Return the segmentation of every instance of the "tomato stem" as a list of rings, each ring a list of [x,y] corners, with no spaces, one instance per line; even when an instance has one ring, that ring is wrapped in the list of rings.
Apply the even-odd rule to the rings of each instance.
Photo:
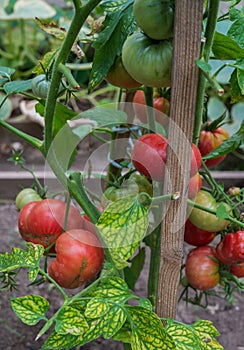
[[[155,122],[154,117],[153,100],[153,88],[151,87],[146,86],[144,90],[145,97],[147,110],[147,120],[149,128],[152,132],[155,132]]]
[[[37,149],[41,151],[42,151],[43,143],[42,141],[37,138],[30,135],[14,127],[8,123],[4,121],[0,120],[0,125],[11,132],[12,133],[18,136],[24,140]]]
[[[71,22],[69,29],[60,49],[59,53],[53,66],[52,77],[50,86],[45,107],[44,118],[45,118],[44,135],[44,150],[45,154],[47,154],[52,142],[53,138],[53,123],[55,112],[56,103],[59,91],[59,86],[62,78],[62,74],[59,70],[60,64],[65,64],[67,60],[73,44],[75,41],[78,34],[86,19],[92,10],[99,4],[101,0],[89,0],[83,7],[80,0],[73,0],[75,8],[75,14]]]
[[[204,37],[206,38],[205,44],[203,46],[202,55],[205,62],[208,62],[210,56],[214,35],[218,16],[219,4],[219,0],[209,0],[209,8],[206,26],[205,33]],[[194,129],[193,142],[197,145],[201,128],[203,109],[206,84],[206,78],[201,70],[200,72],[198,84],[198,88],[196,110],[195,126]]]
[[[70,69],[66,66],[64,64],[60,63],[58,67],[59,72],[60,72],[64,75],[68,82],[71,88],[71,89],[78,90],[76,91],[80,90],[80,86],[74,78],[72,74]]]

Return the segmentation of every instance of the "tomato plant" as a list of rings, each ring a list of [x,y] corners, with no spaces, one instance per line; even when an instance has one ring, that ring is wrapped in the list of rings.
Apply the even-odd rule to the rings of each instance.
[[[155,87],[169,87],[171,83],[172,48],[172,41],[158,41],[156,42],[140,32],[136,32],[127,38],[123,46],[122,53],[122,61],[126,70],[135,80],[145,85]]]
[[[231,118],[235,119],[234,104],[242,100],[243,84],[241,26],[242,12],[237,8],[238,1],[231,2],[230,10],[219,18],[222,23],[228,18],[229,31],[224,33],[214,30],[220,11],[216,0],[200,2],[183,1],[95,0],[72,0],[73,12],[65,31],[55,24],[37,19],[40,28],[50,36],[58,37],[59,45],[45,54],[35,69],[35,73],[50,72],[48,79],[39,76],[32,80],[34,94],[39,98],[35,109],[44,119],[44,131],[39,138],[26,133],[0,116],[0,125],[24,140],[41,153],[61,186],[61,196],[75,201],[84,215],[71,205],[69,212],[65,203],[50,199],[27,203],[20,211],[19,226],[23,239],[27,241],[25,248],[14,248],[12,252],[0,254],[0,289],[12,290],[18,270],[28,268],[30,284],[44,284],[43,288],[53,287],[60,295],[60,308],[52,315],[46,314],[50,302],[38,295],[11,298],[12,309],[23,322],[32,325],[41,320],[44,324],[38,334],[38,338],[49,332],[42,349],[77,348],[101,336],[129,343],[132,349],[173,349],[185,344],[190,348],[205,348],[207,338],[209,348],[222,348],[215,338],[216,331],[209,321],[202,321],[190,326],[175,322],[179,276],[183,270],[181,245],[183,237],[185,210],[188,202],[190,219],[195,228],[184,235],[187,241],[199,245],[217,233],[223,238],[229,232],[244,230],[241,214],[244,196],[243,189],[226,193],[224,186],[219,185],[201,159],[201,154],[197,146],[202,124],[208,124],[209,106],[213,97],[223,104]],[[230,274],[243,263],[225,266],[216,258],[214,242],[210,241],[212,246],[199,246],[186,256],[186,277],[182,279],[185,287],[193,286],[194,297],[187,296],[186,301],[203,306],[201,298],[223,295],[230,301],[234,290],[244,290],[243,283]],[[154,107],[156,124],[150,117],[147,125],[133,125],[133,91],[125,91],[130,85],[124,85],[125,74],[119,70],[112,82],[123,89],[112,89],[103,79],[110,79],[119,62],[145,92],[147,104]],[[6,95],[1,101],[1,111],[8,98],[15,94],[31,99],[31,79],[15,81],[13,68],[0,67],[0,87]],[[244,125],[241,121],[236,131],[211,154],[207,153],[204,160],[214,155],[216,159],[242,147]],[[103,144],[87,157],[85,168],[79,161],[79,153],[88,150],[80,144],[87,135],[91,141],[94,136]],[[146,263],[149,264],[147,299],[136,296],[136,283]],[[173,154],[186,161],[172,167],[172,152],[167,152],[167,147],[174,145],[180,154]],[[232,74],[227,83],[222,82],[218,75],[231,63]],[[190,176],[187,197],[178,192],[186,182],[179,171]],[[171,107],[171,114],[166,127],[157,114],[168,113],[169,103]],[[68,84],[65,98],[60,97],[60,85],[63,80]],[[21,166],[20,155],[16,150],[10,160]],[[161,91],[169,100],[156,100],[155,91]],[[172,16],[175,7],[175,35],[172,39]],[[57,249],[50,254],[44,250],[52,243]],[[216,119],[207,129],[214,134],[216,127]],[[170,193],[168,179],[174,177],[174,187]],[[193,141],[192,151],[189,156],[185,146]],[[80,287],[78,291],[66,293],[64,289]],[[163,33],[164,40],[153,39],[154,35]],[[216,250],[224,252],[226,247],[221,243]],[[180,136],[175,139],[174,126],[179,130]],[[102,159],[106,159],[105,168],[99,168]],[[221,273],[222,283],[214,290],[207,292],[219,283]],[[45,193],[56,191],[50,184]],[[107,109],[104,103],[109,97],[111,104]],[[146,247],[150,252],[150,262],[146,258]],[[145,176],[131,175],[136,170]],[[185,168],[191,155],[190,169]],[[164,176],[165,166],[169,172],[169,177]],[[101,184],[99,191],[92,180]],[[169,11],[162,14],[160,5]],[[220,66],[217,70],[213,64],[216,60]],[[86,110],[87,106],[86,99],[93,108]],[[138,11],[138,4],[147,9]],[[158,20],[161,24],[150,30]],[[171,61],[174,43],[174,62]],[[201,35],[206,41],[201,46]],[[11,7],[15,1],[6,1]],[[145,110],[145,101],[139,105]],[[200,188],[204,178],[204,190]]]
[[[185,266],[185,270],[187,279],[191,286],[199,290],[206,290],[214,288],[219,283],[220,279],[219,268],[219,264],[216,258],[215,252],[213,248],[209,246],[202,246],[194,249],[190,251],[190,252],[187,256]]]
[[[195,246],[203,246],[208,244],[211,242],[212,242],[216,235],[214,232],[206,231],[199,228],[192,224],[190,220],[188,219],[185,224],[184,239],[188,244]]]
[[[194,207],[191,211],[189,218],[192,223],[200,229],[212,232],[217,232],[223,230],[228,226],[230,222],[226,219],[220,218],[213,214]],[[229,214],[231,214],[231,208],[227,203],[223,202],[216,202],[216,201],[212,194],[204,190],[200,190],[194,199],[195,203],[200,205],[206,208],[211,210],[216,211],[219,206],[222,205],[224,206]]]
[[[145,95],[143,90],[137,90],[134,96],[133,101],[133,107],[135,114],[142,123],[147,123],[147,111],[146,106]],[[169,115],[170,104],[168,100],[162,96],[158,96],[153,98],[153,108],[155,109],[154,114],[155,112],[155,120],[159,123],[164,125],[165,121],[162,115],[162,113],[168,115]]]
[[[77,229],[64,232],[56,241],[55,249],[57,253],[56,259],[51,261],[48,267],[48,273],[59,285],[65,288],[72,289],[82,285],[91,278],[95,277],[100,270],[101,269],[104,257],[103,249],[97,237],[89,231]]]
[[[173,36],[173,27],[174,17],[173,2],[168,1],[146,0],[135,0],[134,3],[133,10],[135,19],[139,26],[146,35],[153,39],[160,40],[167,39]],[[162,22],[164,25],[162,26]]]
[[[139,172],[152,179],[158,181],[163,181],[164,177],[166,157],[167,150],[168,144],[166,138],[159,134],[145,134],[138,139],[135,144],[132,151],[132,161],[134,165]],[[193,143],[192,148],[192,158],[191,163],[190,176],[194,176],[197,172],[201,165],[201,156],[199,151],[197,147]]]
[[[36,244],[41,244],[45,248],[55,242],[59,235],[63,232],[65,220],[66,203],[60,200],[52,199],[45,199],[43,200],[29,203],[22,208],[19,214],[18,223],[18,228],[22,238],[28,242],[32,242]],[[66,229],[74,229],[83,228],[84,221],[78,209],[71,205],[69,209],[67,221]]]
[[[141,83],[138,82],[131,77],[124,67],[123,63],[122,62],[121,56],[118,56],[115,60],[114,64],[113,64],[105,78],[109,83],[118,87],[128,89],[136,88],[141,86]]]
[[[200,150],[202,156],[206,155],[216,148],[221,145],[223,141],[228,139],[229,135],[227,131],[223,128],[221,127],[217,127],[214,131],[208,129],[211,127],[211,123],[208,125],[206,130],[201,130],[199,140],[198,146]],[[226,155],[222,155],[222,156],[211,159],[207,159],[206,161],[206,165],[210,168],[215,166],[222,162],[225,159]]]
[[[20,210],[27,204],[34,201],[41,201],[42,199],[38,193],[32,188],[25,188],[19,192],[15,200],[17,209]]]

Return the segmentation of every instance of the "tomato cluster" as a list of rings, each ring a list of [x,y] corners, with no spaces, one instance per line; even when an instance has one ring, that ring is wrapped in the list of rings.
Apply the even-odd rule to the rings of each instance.
[[[25,241],[42,245],[46,250],[46,252],[56,253],[56,258],[51,261],[48,268],[49,275],[61,286],[65,288],[75,288],[81,285],[86,281],[93,277],[100,271],[103,261],[104,253],[94,225],[86,217],[82,216],[77,208],[72,205],[67,209],[66,203],[60,200],[47,198],[43,200],[30,202],[23,206],[19,214],[18,223],[18,227],[20,234]]]
[[[228,233],[215,244],[214,242],[216,235],[228,229],[229,221],[224,219],[218,218],[213,214],[197,208],[193,208],[188,219],[185,224],[185,228],[184,239],[187,243],[197,247],[190,251],[186,258],[185,267],[185,273],[189,284],[194,288],[200,290],[206,290],[214,288],[219,282],[221,278],[221,273],[227,269],[231,274],[237,277],[244,277],[244,231],[240,230],[234,233]],[[224,205],[231,215],[231,208],[224,202],[218,203],[210,193],[206,191],[200,190],[194,199],[196,203],[207,209],[211,209],[216,211],[219,205]],[[211,243],[211,246],[207,245]]]
[[[154,87],[169,87],[171,83],[172,49],[173,51],[172,41],[173,31],[174,9],[173,2],[169,1],[165,2],[156,0],[136,0],[133,6],[134,18],[142,32],[136,32],[129,36],[124,43],[122,50],[122,61],[125,68],[130,75],[137,81],[144,85]]]

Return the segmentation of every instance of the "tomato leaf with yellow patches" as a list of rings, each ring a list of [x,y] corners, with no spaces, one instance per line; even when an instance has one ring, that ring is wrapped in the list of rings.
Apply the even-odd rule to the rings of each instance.
[[[223,350],[223,348],[214,337],[219,336],[219,333],[210,321],[202,320],[196,322],[192,325],[187,325],[182,323],[176,322],[168,318],[168,322],[164,330],[171,336],[175,343],[178,350],[189,350],[194,348],[196,350],[209,350],[214,349],[219,350]]]
[[[71,334],[65,334],[67,335],[60,334],[58,333],[54,330],[42,346],[42,350],[57,350],[64,349],[68,350],[72,348],[77,345],[79,337]]]
[[[73,308],[69,306],[65,306],[59,313],[57,319],[56,317],[56,322],[55,331],[60,334],[70,334],[77,335],[77,336],[82,334],[87,330],[88,326],[86,320],[82,314],[76,309]]]
[[[39,245],[35,245],[31,243],[27,243],[26,250],[25,250],[18,248],[13,248],[11,253],[6,252],[2,254],[0,254],[0,272],[8,272],[16,269],[23,268],[33,268],[33,269],[39,266],[40,260],[43,255],[44,251],[44,250],[43,246]]]
[[[14,298],[11,299],[11,306],[16,315],[20,318],[22,322],[29,325],[33,325],[37,324],[40,320],[46,320],[45,313],[48,311],[49,307],[49,302],[44,298],[40,296],[34,295],[29,295],[29,296]]]
[[[104,245],[108,248],[117,268],[121,269],[127,266],[127,261],[133,254],[135,250],[140,244],[141,240],[145,237],[148,226],[148,211],[146,207],[140,203],[138,195],[135,199],[132,195],[118,200],[108,205],[98,220],[97,226],[103,240]]]
[[[161,321],[156,314],[149,310],[145,308],[128,306],[127,309],[130,315],[130,319],[132,324],[132,335],[131,342],[132,350],[154,350],[158,349],[163,350],[172,350],[176,349],[175,344],[170,335],[165,332]]]

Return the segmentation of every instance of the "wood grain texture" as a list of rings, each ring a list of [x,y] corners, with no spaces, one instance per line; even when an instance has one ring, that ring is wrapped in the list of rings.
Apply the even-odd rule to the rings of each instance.
[[[198,69],[196,65],[196,60],[200,55],[203,6],[203,0],[176,0],[174,39],[173,65],[172,72],[172,89],[171,102],[170,121],[168,137],[169,146],[167,157],[167,169],[164,186],[164,194],[171,193],[177,191],[181,192],[181,199],[176,201],[172,201],[163,214],[162,228],[161,233],[161,244],[159,278],[158,282],[157,305],[156,311],[159,317],[170,317],[175,318],[178,300],[178,290],[183,248],[184,225],[186,214],[187,184],[189,178],[189,174],[191,158],[191,147],[193,135],[197,94],[198,74]]]

